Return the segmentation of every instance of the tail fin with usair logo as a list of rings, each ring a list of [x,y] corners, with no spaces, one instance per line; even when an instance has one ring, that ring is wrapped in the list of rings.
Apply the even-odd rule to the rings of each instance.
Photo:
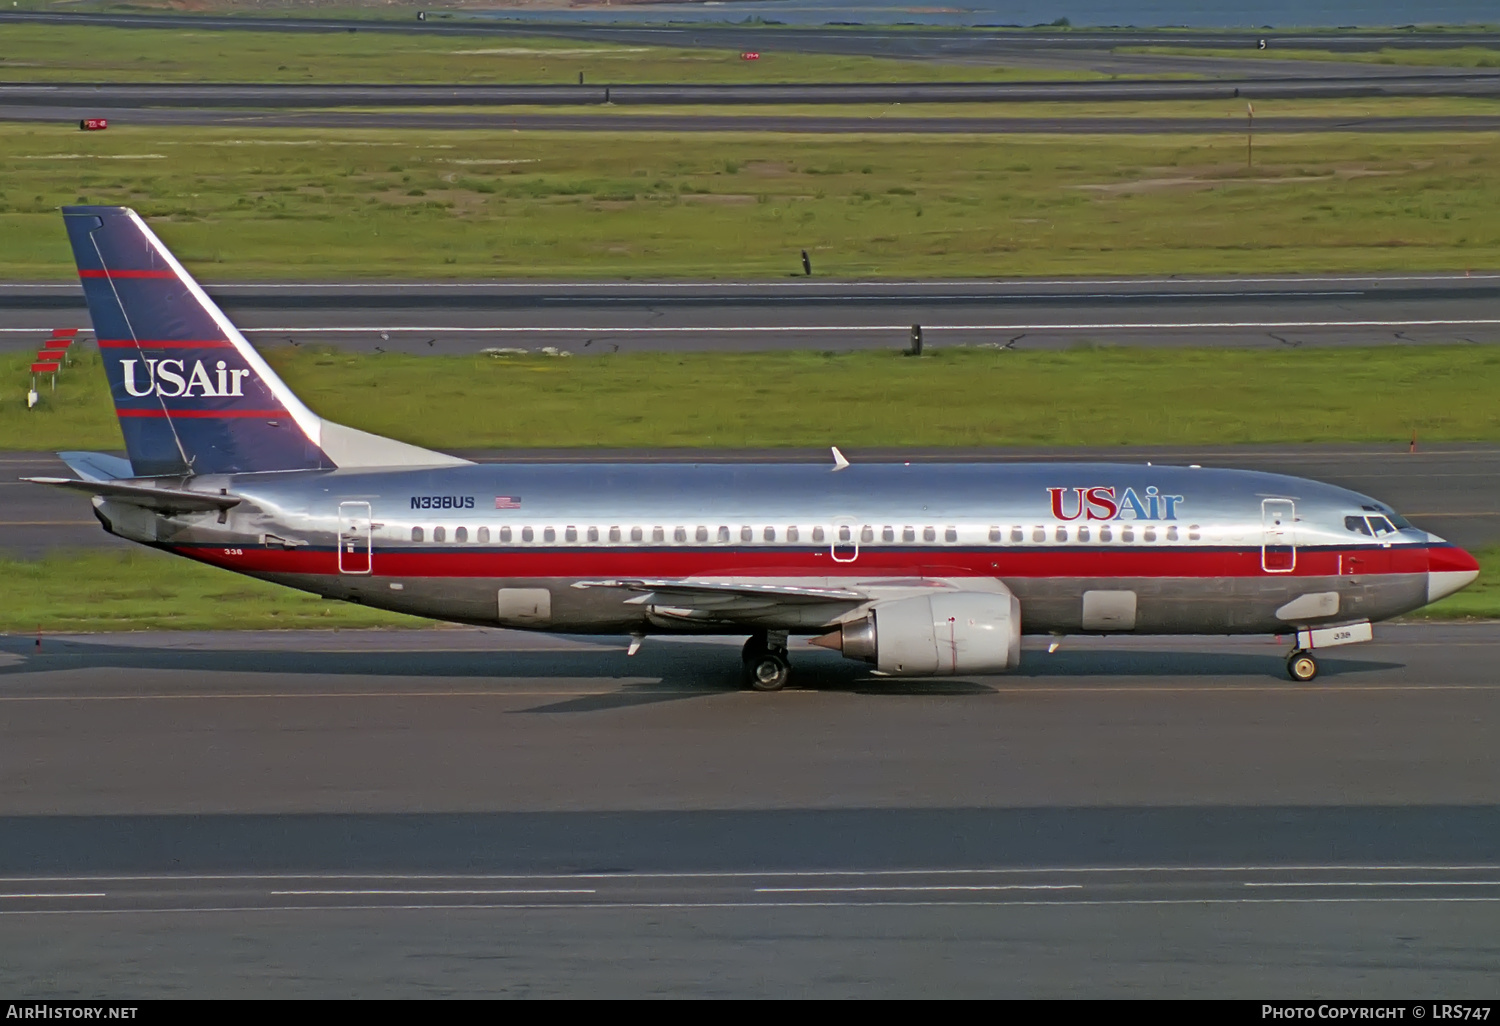
[[[139,477],[329,469],[340,467],[435,466],[468,462],[335,424],[318,417],[298,399],[133,210],[124,207],[70,206],[62,209],[133,472]]]

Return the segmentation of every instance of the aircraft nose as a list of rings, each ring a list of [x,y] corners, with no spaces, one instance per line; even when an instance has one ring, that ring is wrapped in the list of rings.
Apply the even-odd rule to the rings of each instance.
[[[1480,565],[1472,555],[1457,546],[1443,545],[1428,549],[1428,602],[1433,602],[1461,589],[1474,581],[1479,575]]]

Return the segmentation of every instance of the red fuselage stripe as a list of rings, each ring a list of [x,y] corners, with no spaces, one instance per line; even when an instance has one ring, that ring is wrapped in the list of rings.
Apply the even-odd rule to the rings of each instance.
[[[643,549],[626,547],[523,549],[468,548],[453,545],[429,550],[375,550],[371,558],[374,575],[417,578],[571,578],[608,577],[680,578],[694,576],[883,578],[905,576],[948,577],[1177,578],[1249,578],[1358,576],[1427,573],[1434,552],[1441,562],[1445,549],[1416,546],[1353,550],[1307,549],[1297,551],[1296,566],[1289,574],[1266,571],[1260,548],[1233,550],[1213,548],[1090,549],[1081,551],[996,549],[864,550],[855,562],[834,562],[827,549],[719,548]],[[338,575],[337,553],[333,551],[183,546],[177,552],[230,569],[255,572]]]
[[[173,348],[234,348],[234,343],[224,339],[212,340],[143,340],[121,339],[98,339],[97,344],[100,349],[139,349],[143,350]]]

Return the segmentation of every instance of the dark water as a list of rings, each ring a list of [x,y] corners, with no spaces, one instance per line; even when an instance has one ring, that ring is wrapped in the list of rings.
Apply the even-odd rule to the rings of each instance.
[[[1019,0],[885,0],[749,0],[745,2],[656,4],[577,11],[544,10],[495,12],[498,17],[594,21],[738,21],[751,17],[794,24],[853,22],[872,24],[1039,25],[1067,18],[1073,26],[1181,26],[1199,28],[1393,26],[1416,24],[1471,24],[1500,23],[1500,0],[1427,0],[1421,4],[1391,0],[1262,0],[1256,3],[1183,0]]]

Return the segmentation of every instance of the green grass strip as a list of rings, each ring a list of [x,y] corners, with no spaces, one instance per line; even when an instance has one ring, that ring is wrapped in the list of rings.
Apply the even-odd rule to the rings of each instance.
[[[0,81],[283,83],[360,83],[577,84],[581,72],[587,85],[635,83],[740,83],[1088,79],[1108,77],[1096,73],[848,55],[800,53],[769,48],[755,61],[742,60],[738,48],[686,49],[546,38],[376,33],[297,33],[239,30],[114,29],[109,27],[6,24]]]
[[[799,251],[807,249],[818,277],[1009,276],[1458,270],[1500,267],[1500,133],[1256,135],[1254,167],[1246,167],[1244,106],[1225,112],[1222,136],[1054,136],[693,134],[133,127],[83,134],[64,125],[0,124],[0,280],[73,279],[75,270],[57,208],[70,203],[126,204],[139,209],[188,269],[203,281],[467,278],[778,278],[801,273]]]
[[[0,559],[0,632],[16,634],[151,630],[373,628],[432,627],[432,621],[320,598],[143,547],[121,552],[63,551],[39,560]],[[1481,579],[1468,589],[1415,614],[1420,618],[1442,620],[1500,617],[1500,547],[1478,553],[1483,568]]]
[[[270,350],[267,357],[292,388],[319,414],[342,423],[433,448],[685,446],[689,447],[1106,445],[1351,442],[1404,442],[1415,429],[1421,440],[1500,440],[1500,348],[1466,345],[1253,350],[1084,348],[1052,353],[945,347],[919,359],[899,355],[905,332],[893,336],[891,351],[834,354],[815,352],[632,354],[591,357],[362,355],[308,346]],[[0,358],[0,449],[117,449],[122,441],[97,354],[85,349],[36,411],[24,408],[28,354]]]
[[[167,629],[292,629],[366,627],[431,626],[429,621],[335,601],[239,575],[141,546],[120,552],[79,550],[58,552],[38,560],[0,559],[0,631],[19,634],[40,630],[47,633]]]

